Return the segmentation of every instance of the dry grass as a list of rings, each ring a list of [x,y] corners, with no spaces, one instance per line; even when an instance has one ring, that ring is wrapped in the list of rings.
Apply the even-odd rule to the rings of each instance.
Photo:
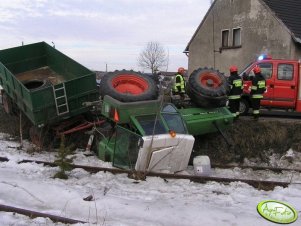
[[[290,148],[292,148],[297,151],[301,151],[301,138],[299,135],[301,131],[301,124],[298,125],[283,123],[276,121],[262,121],[256,122],[248,120],[240,120],[234,123],[225,133],[232,146],[229,146],[222,136],[219,134],[210,134],[198,137],[196,140],[194,155],[205,154],[211,158],[212,162],[217,163],[242,162],[244,158],[248,158],[259,157],[262,161],[267,162],[269,154],[270,156],[273,152],[283,154]]]

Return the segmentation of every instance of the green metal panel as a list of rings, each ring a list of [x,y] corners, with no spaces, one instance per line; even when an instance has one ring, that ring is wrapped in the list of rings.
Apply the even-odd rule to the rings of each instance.
[[[39,43],[33,44],[2,50],[0,52],[0,60],[11,73],[15,74],[26,71],[41,67],[46,64],[46,54],[44,46],[48,44],[41,42]]]
[[[142,138],[141,136],[129,130],[119,126],[117,126],[116,131],[116,137],[114,149],[113,160],[112,162],[113,166],[120,168],[134,170],[138,155]]]
[[[161,105],[161,99],[155,100],[144,101],[125,103],[119,101],[111,97],[106,95],[104,99],[102,107],[102,111],[101,111],[104,116],[113,120],[113,117],[112,110],[115,109],[117,110],[119,117],[119,121],[118,123],[122,124],[131,122],[131,116],[138,116],[156,114],[160,111]]]
[[[107,138],[103,138],[99,143],[98,146],[98,156],[101,160],[106,161],[108,161],[113,162],[113,158],[114,148],[115,144],[116,136],[113,137],[108,139]]]
[[[43,125],[55,123],[61,120],[87,112],[89,108],[83,106],[82,102],[90,101],[94,101],[98,100],[98,95],[96,81],[96,75],[91,71],[44,42],[41,42],[32,44],[3,50],[0,51],[0,82],[3,88],[8,94],[16,105],[24,112],[34,125]],[[65,83],[67,100],[70,112],[62,115],[57,114],[52,84],[48,81],[42,86],[36,89],[28,89],[16,76],[16,74],[22,73],[38,69],[44,67],[48,67],[60,77],[59,83]]]
[[[186,123],[189,134],[194,135],[201,135],[203,134],[216,132],[218,131],[217,127],[222,130],[228,127],[232,124],[234,118],[233,114],[225,107],[220,108],[207,109],[201,108],[194,108],[180,109],[178,110],[181,115]]]

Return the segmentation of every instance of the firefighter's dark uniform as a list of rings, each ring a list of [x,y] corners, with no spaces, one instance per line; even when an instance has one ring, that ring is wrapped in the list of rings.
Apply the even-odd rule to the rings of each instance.
[[[184,97],[185,91],[185,80],[183,76],[179,73],[177,73],[175,77],[175,81],[172,91],[174,95],[181,95],[179,96]]]
[[[266,81],[261,72],[257,73],[256,73],[252,81],[251,94],[250,92],[251,97],[253,112],[254,119],[256,119],[257,120],[259,116],[260,102],[263,97],[263,94],[266,90]]]
[[[239,110],[240,100],[243,88],[243,84],[242,79],[238,74],[237,72],[231,72],[231,73],[228,79],[228,83],[230,87],[230,91],[228,96],[229,100],[229,109],[233,114],[236,118],[238,118],[240,113]]]

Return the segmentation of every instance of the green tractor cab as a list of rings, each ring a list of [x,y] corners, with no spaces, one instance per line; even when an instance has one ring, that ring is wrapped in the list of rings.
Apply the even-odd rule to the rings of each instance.
[[[211,109],[194,108],[182,109],[178,109],[171,103],[163,103],[162,99],[124,103],[117,100],[109,96],[105,96],[103,100],[102,109],[102,114],[115,124],[114,132],[109,136],[105,138],[99,143],[98,150],[98,156],[105,161],[111,161],[115,167],[140,171],[165,172],[174,173],[186,169],[193,149],[194,139],[193,135],[197,135],[219,131],[231,125],[234,116],[224,107]]]
[[[98,156],[105,161],[112,161],[113,166],[128,169],[134,169],[138,171],[154,171],[159,172],[166,171],[172,173],[183,170],[187,167],[194,142],[194,137],[189,135],[185,123],[176,108],[173,104],[163,104],[161,99],[155,100],[126,103],[121,102],[109,96],[105,96],[103,101],[102,110],[102,114],[116,124],[115,131],[111,136],[104,139],[99,143]]]

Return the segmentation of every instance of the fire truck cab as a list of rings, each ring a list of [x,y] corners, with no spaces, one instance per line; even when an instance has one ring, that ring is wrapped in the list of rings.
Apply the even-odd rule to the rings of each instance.
[[[296,112],[301,112],[301,93],[300,88],[301,84],[300,73],[301,70],[300,61],[294,60],[273,59],[268,56],[260,56],[258,60],[252,63],[245,68],[240,74],[244,81],[243,95],[242,96],[240,106],[240,112],[243,114],[247,114],[250,108],[252,108],[250,93],[251,88],[252,84],[252,78],[254,77],[253,68],[257,65],[261,68],[262,74],[266,79],[266,85],[267,89],[261,102],[261,106],[265,108],[272,109],[281,109],[290,110]]]

